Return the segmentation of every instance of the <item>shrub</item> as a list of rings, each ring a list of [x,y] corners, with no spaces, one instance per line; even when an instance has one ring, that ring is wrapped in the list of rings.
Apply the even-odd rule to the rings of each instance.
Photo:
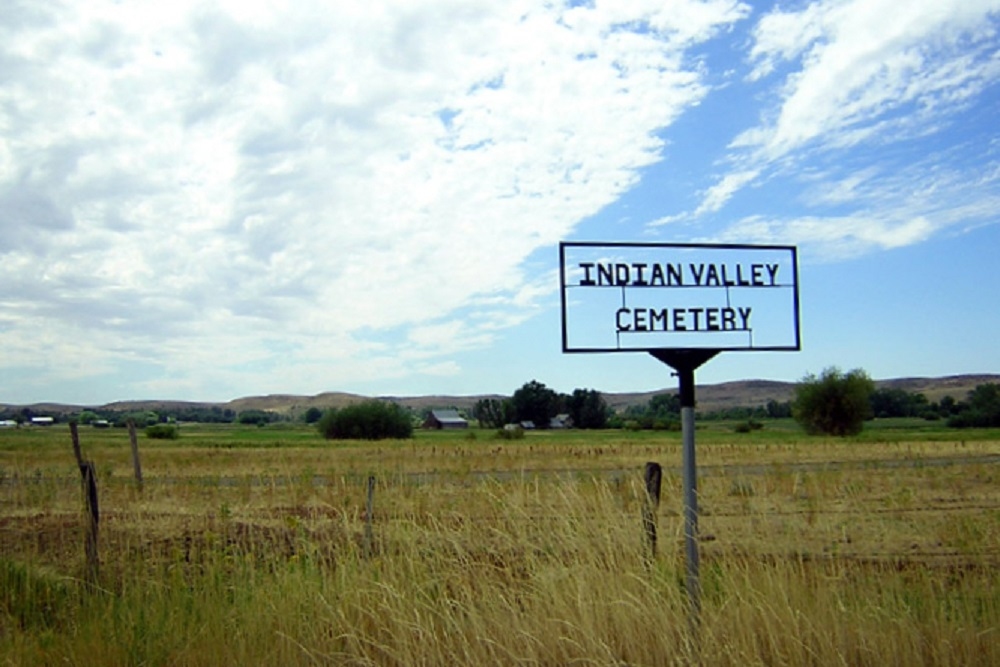
[[[153,424],[145,428],[145,436],[152,439],[175,439],[179,438],[179,430],[176,425],[168,424]]]
[[[317,407],[313,406],[306,410],[303,416],[303,420],[308,424],[315,424],[321,419],[323,415],[323,411]]]
[[[957,413],[951,416],[947,422],[949,426],[961,428],[974,427],[995,427],[1000,426],[1000,384],[994,383],[980,384],[969,393],[968,399]]]
[[[273,413],[262,410],[253,409],[240,412],[237,417],[237,422],[241,424],[252,425],[256,425],[262,427],[276,420],[277,416]]]
[[[738,433],[749,433],[756,430],[760,430],[764,428],[764,424],[751,418],[744,422],[740,422],[734,425],[734,431]]]
[[[329,409],[317,423],[318,430],[326,439],[352,439],[361,440],[404,439],[412,437],[413,424],[409,414],[398,405],[376,400],[370,400],[337,410]]]
[[[871,417],[870,396],[874,388],[874,383],[862,369],[855,369],[845,374],[836,368],[827,368],[819,378],[809,374],[796,387],[793,405],[793,415],[809,434],[824,434],[838,436],[856,435],[862,431],[864,420]]]
[[[133,412],[124,414],[121,418],[115,420],[124,427],[131,420],[137,427],[150,426],[160,423],[160,418],[157,412],[150,411],[144,411],[140,412]]]
[[[506,427],[497,430],[496,435],[497,438],[507,440],[516,440],[523,439],[525,435],[525,430],[520,425],[516,425],[510,428]]]
[[[677,432],[682,430],[680,421],[672,419],[668,419],[656,418],[652,424],[652,429],[658,431],[668,431]]]

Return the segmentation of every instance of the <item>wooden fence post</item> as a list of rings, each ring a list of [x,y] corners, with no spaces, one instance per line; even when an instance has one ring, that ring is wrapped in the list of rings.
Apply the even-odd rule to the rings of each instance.
[[[98,538],[99,514],[97,485],[96,480],[96,473],[93,462],[85,461],[81,467],[87,502],[88,516],[88,523],[85,546],[87,562],[88,581],[94,585],[98,581],[99,569]]]
[[[642,514],[646,540],[650,551],[651,558],[655,560],[657,552],[657,533],[656,516],[660,498],[662,471],[660,464],[653,462],[647,462],[645,466],[644,475],[646,494],[643,504]]]
[[[82,470],[83,462],[79,438],[78,431],[78,427],[76,421],[70,421],[69,425],[72,443],[74,454],[79,468]]]
[[[140,492],[143,488],[143,481],[137,439],[136,430],[134,420],[128,419],[128,429],[130,441],[135,479]]]
[[[87,579],[89,584],[97,584],[99,571],[98,534],[99,520],[99,509],[96,477],[96,472],[93,462],[83,460],[79,439],[77,423],[71,421],[69,425],[74,452],[82,478],[83,490],[86,502],[88,519],[85,541],[85,551],[87,563]]]

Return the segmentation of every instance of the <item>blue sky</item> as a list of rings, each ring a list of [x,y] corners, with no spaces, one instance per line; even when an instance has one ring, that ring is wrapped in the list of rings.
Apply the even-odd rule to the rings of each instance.
[[[43,3],[0,2],[0,373],[0,402],[62,401],[83,404],[146,398],[222,401],[256,394],[348,391],[371,395],[510,393],[532,378],[565,393],[582,386],[617,392],[674,387],[669,369],[642,353],[566,355],[561,351],[558,252],[559,241],[774,244],[798,247],[802,348],[799,352],[725,352],[698,371],[699,383],[761,378],[792,381],[830,366],[865,369],[875,378],[1000,372],[997,250],[1000,246],[1000,0],[830,0],[755,4],[721,0],[484,3],[459,0],[270,3],[269,2]]]

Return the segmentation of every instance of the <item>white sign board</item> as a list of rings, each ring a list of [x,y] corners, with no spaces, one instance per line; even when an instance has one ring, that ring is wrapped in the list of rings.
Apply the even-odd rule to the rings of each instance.
[[[699,349],[775,351],[800,349],[797,255],[795,247],[781,246],[561,242],[560,259],[563,352],[595,352]]]

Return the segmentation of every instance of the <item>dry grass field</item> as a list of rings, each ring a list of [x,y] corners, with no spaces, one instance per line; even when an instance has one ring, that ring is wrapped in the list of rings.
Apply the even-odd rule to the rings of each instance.
[[[96,465],[100,505],[98,578],[88,582],[84,545],[86,518],[80,479],[66,427],[0,431],[0,665],[260,665],[1000,665],[1000,432],[950,431],[916,422],[873,424],[860,437],[844,440],[807,438],[789,424],[776,422],[748,435],[714,423],[698,430],[702,605],[698,628],[692,633],[684,584],[679,433],[538,432],[516,441],[498,440],[489,432],[419,433],[410,441],[329,444],[307,428],[184,426],[178,441],[140,440],[144,485],[136,487],[126,431],[80,428],[84,455]],[[652,558],[642,532],[643,466],[649,460],[664,465],[658,553]],[[367,479],[374,475],[373,513],[367,514]]]

